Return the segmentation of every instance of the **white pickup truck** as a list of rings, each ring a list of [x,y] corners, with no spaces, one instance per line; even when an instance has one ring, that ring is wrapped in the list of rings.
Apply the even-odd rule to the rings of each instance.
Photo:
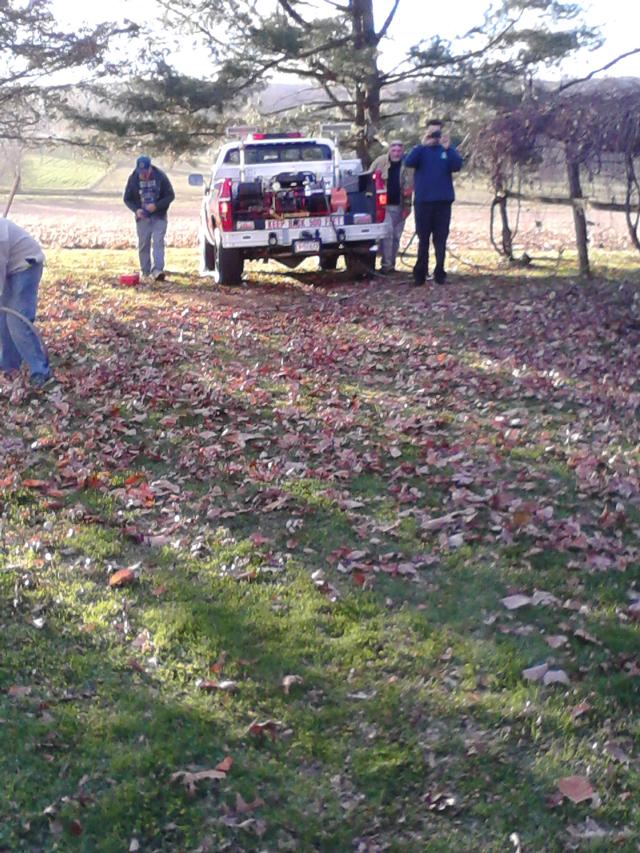
[[[240,283],[245,259],[277,260],[292,268],[310,256],[318,256],[321,269],[335,269],[339,256],[343,254],[348,272],[356,277],[368,275],[374,269],[376,244],[385,234],[386,188],[380,175],[363,172],[359,160],[341,160],[338,149],[330,139],[303,137],[299,134],[252,134],[246,138],[223,145],[215,159],[209,181],[202,175],[191,175],[188,183],[204,187],[199,235],[201,274],[212,274],[217,283],[232,285]]]

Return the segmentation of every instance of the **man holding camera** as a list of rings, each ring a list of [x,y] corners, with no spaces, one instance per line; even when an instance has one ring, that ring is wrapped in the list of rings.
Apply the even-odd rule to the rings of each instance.
[[[415,286],[423,286],[428,275],[429,244],[432,237],[435,251],[435,265],[433,278],[437,284],[444,284],[446,280],[445,264],[446,246],[451,217],[451,207],[455,197],[451,173],[461,170],[463,159],[451,144],[448,136],[442,134],[442,120],[431,119],[428,123],[426,133],[422,143],[414,148],[405,159],[405,166],[414,169],[415,198],[414,203],[416,230],[419,242],[418,256],[413,273]]]

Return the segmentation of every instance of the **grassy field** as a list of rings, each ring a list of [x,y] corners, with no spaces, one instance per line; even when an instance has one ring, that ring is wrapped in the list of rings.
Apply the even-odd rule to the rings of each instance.
[[[120,197],[127,178],[134,166],[137,153],[133,151],[129,158],[119,155],[110,161],[82,153],[73,148],[61,148],[48,151],[36,151],[25,153],[22,163],[22,176],[20,192],[24,194],[52,194],[86,190],[89,196],[96,191],[100,194],[110,193]],[[207,170],[208,162],[207,157],[197,159],[193,164],[177,163],[161,158],[157,162],[162,168],[171,172],[173,178],[182,189],[190,171]],[[0,190],[6,193],[13,183],[13,169],[6,167],[0,170]]]
[[[100,160],[89,157],[77,157],[65,152],[59,152],[50,154],[34,153],[27,154],[24,159],[21,184],[23,192],[29,192],[43,190],[72,190],[89,189],[105,175],[108,170],[107,164]]]
[[[224,289],[186,273],[138,290],[117,286],[117,274],[134,263],[134,252],[76,251],[50,252],[39,318],[60,384],[43,394],[30,391],[23,379],[1,380],[0,681],[0,850],[15,851],[520,851],[637,850],[640,842],[638,684],[640,491],[638,273],[634,256],[595,253],[597,276],[590,284],[576,282],[568,257],[553,269],[505,271],[481,254],[447,286],[420,291],[389,280],[352,284],[335,274],[287,277],[253,268],[244,287]],[[193,251],[173,249],[170,269],[192,269]]]

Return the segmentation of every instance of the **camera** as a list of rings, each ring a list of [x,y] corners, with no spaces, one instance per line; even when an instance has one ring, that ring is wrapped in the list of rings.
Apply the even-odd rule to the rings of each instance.
[[[427,135],[427,138],[432,139],[440,139],[442,136],[442,131],[440,130],[434,130]]]

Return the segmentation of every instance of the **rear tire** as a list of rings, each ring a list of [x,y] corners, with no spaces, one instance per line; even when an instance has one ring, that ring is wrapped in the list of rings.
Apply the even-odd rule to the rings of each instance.
[[[244,259],[239,249],[222,248],[219,231],[216,231],[216,241],[214,249],[215,260],[213,277],[216,283],[225,286],[235,286],[241,283],[244,264]]]
[[[367,246],[362,249],[349,251],[344,255],[347,273],[351,277],[355,279],[371,278],[375,270],[375,266],[376,254]]]
[[[338,255],[320,255],[319,262],[319,268],[322,270],[331,271],[336,269],[338,259]]]

